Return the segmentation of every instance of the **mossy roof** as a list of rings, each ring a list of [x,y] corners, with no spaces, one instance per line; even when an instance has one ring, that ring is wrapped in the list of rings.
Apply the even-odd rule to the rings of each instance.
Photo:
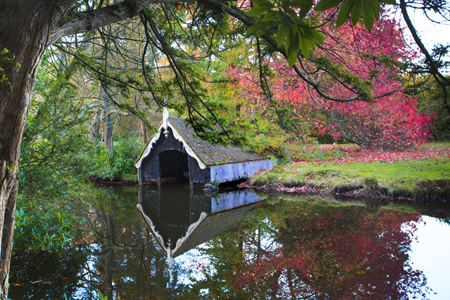
[[[244,151],[242,148],[230,145],[225,146],[218,144],[212,144],[209,142],[200,138],[191,126],[187,125],[183,119],[170,116],[169,120],[168,120],[191,148],[203,163],[208,166],[226,164],[250,161],[263,160],[264,158],[257,154]]]

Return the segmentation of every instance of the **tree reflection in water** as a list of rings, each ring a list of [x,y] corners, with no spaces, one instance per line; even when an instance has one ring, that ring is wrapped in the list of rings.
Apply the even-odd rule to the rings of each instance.
[[[109,299],[144,299],[172,299],[183,287],[168,287],[169,280],[167,271],[166,258],[153,238],[135,208],[138,197],[138,190],[134,188],[104,188],[91,190],[83,203],[73,203],[72,209],[81,220],[78,236],[71,245],[57,253],[41,255],[18,254],[12,266],[12,284],[10,294],[11,299],[86,299],[98,299],[98,290]],[[175,276],[178,269],[174,269]]]
[[[205,279],[195,282],[192,294],[207,290],[211,295],[224,294],[231,298],[248,299],[270,299],[278,297],[285,299],[408,299],[408,295],[424,296],[429,292],[424,275],[411,267],[408,252],[417,223],[421,221],[420,214],[383,209],[376,214],[367,214],[365,206],[333,206],[319,202],[315,201],[265,203],[263,207],[253,210],[245,224],[241,224],[240,229],[209,242],[209,248],[201,251],[210,257],[211,262],[209,266],[197,264],[197,268],[203,271]]]
[[[84,211],[87,221],[87,227],[82,234],[82,240],[87,242],[82,244],[83,251],[89,254],[89,264],[85,266],[83,284],[87,285],[87,290],[99,290],[110,299],[122,298],[120,299],[138,299],[143,296],[147,299],[170,299],[177,294],[177,289],[168,287],[169,279],[165,257],[150,234],[142,219],[138,215],[135,207],[138,196],[136,189],[124,189],[122,193],[128,191],[130,197],[117,196],[117,189],[114,189],[112,194],[92,203],[89,211]]]
[[[304,198],[294,201],[271,201],[243,206],[232,210],[227,207],[214,209],[214,205],[223,204],[218,200],[206,206],[209,214],[189,237],[195,237],[197,233],[211,240],[196,248],[202,256],[188,261],[193,255],[175,257],[171,279],[168,273],[167,257],[136,208],[138,189],[109,189],[105,188],[89,194],[81,205],[71,207],[83,221],[77,239],[59,253],[42,255],[17,254],[12,266],[11,290],[10,297],[14,299],[71,299],[98,299],[97,290],[111,299],[119,297],[124,300],[137,299],[402,299],[429,292],[424,275],[411,267],[408,251],[417,223],[422,222],[419,214],[372,208],[367,214],[367,207],[356,205],[329,204],[325,198]],[[201,199],[187,191],[190,201],[189,215],[195,216],[202,215],[194,209]],[[163,217],[160,222],[154,219],[155,228],[168,221]],[[230,231],[225,232],[216,227],[221,225]],[[170,201],[172,207],[179,205]]]

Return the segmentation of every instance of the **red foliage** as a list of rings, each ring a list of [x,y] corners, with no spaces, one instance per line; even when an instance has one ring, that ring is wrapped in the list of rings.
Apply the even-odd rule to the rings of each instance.
[[[431,159],[439,160],[445,158],[450,158],[450,149],[434,146],[427,145],[426,147],[398,150],[391,150],[361,149],[356,146],[346,145],[342,146],[336,145],[321,145],[320,148],[322,152],[326,152],[336,150],[338,149],[347,153],[348,154],[346,158],[340,158],[324,161],[311,161],[297,160],[296,164],[308,164],[313,163],[319,165],[325,163],[344,164],[352,162],[367,162],[371,163],[376,161],[386,163],[391,163],[397,161],[422,160]]]
[[[325,100],[309,85],[300,79],[283,59],[273,59],[266,62],[276,74],[270,80],[274,97],[278,104],[287,108],[295,114],[293,121],[302,126],[308,126],[313,133],[328,134],[337,139],[345,139],[356,143],[364,148],[375,148],[392,149],[421,144],[426,141],[429,135],[432,118],[418,114],[415,101],[411,101],[401,93],[402,85],[399,77],[400,73],[397,63],[411,60],[416,56],[404,42],[398,24],[385,16],[375,23],[375,28],[370,32],[360,25],[353,27],[347,24],[337,28],[323,28],[328,37],[322,47],[313,54],[312,62],[306,67],[316,72],[315,79],[333,98],[350,98],[356,95],[373,95],[374,101],[363,101],[339,102]],[[258,74],[239,69],[230,68],[229,75],[239,80],[238,86],[242,91],[242,97],[254,100],[255,105],[265,108],[271,104],[260,92]],[[329,58],[328,64],[343,75],[338,76],[339,82],[322,70],[315,68],[325,56]],[[348,77],[345,72],[352,74]]]

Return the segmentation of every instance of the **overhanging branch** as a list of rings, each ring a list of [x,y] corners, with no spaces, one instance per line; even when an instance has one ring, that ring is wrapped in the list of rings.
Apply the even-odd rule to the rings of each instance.
[[[50,35],[47,46],[52,44],[64,36],[91,31],[91,30],[134,17],[144,9],[152,4],[163,3],[193,2],[193,0],[125,0],[125,1],[112,5],[89,11],[73,13],[64,17],[58,22]]]

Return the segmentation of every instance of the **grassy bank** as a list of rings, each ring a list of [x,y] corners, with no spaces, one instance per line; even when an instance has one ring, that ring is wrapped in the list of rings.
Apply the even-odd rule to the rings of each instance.
[[[278,166],[271,170],[262,172],[250,178],[249,185],[262,187],[279,191],[297,192],[306,191],[320,191],[331,194],[335,193],[377,197],[401,197],[419,200],[432,200],[441,201],[450,200],[450,143],[440,143],[438,144],[427,144],[418,149],[410,149],[403,151],[383,151],[363,150],[353,146],[339,146],[325,145],[315,150],[321,153],[320,157],[329,157],[329,160],[305,160],[299,159],[295,162]],[[298,151],[305,151],[303,148]]]

